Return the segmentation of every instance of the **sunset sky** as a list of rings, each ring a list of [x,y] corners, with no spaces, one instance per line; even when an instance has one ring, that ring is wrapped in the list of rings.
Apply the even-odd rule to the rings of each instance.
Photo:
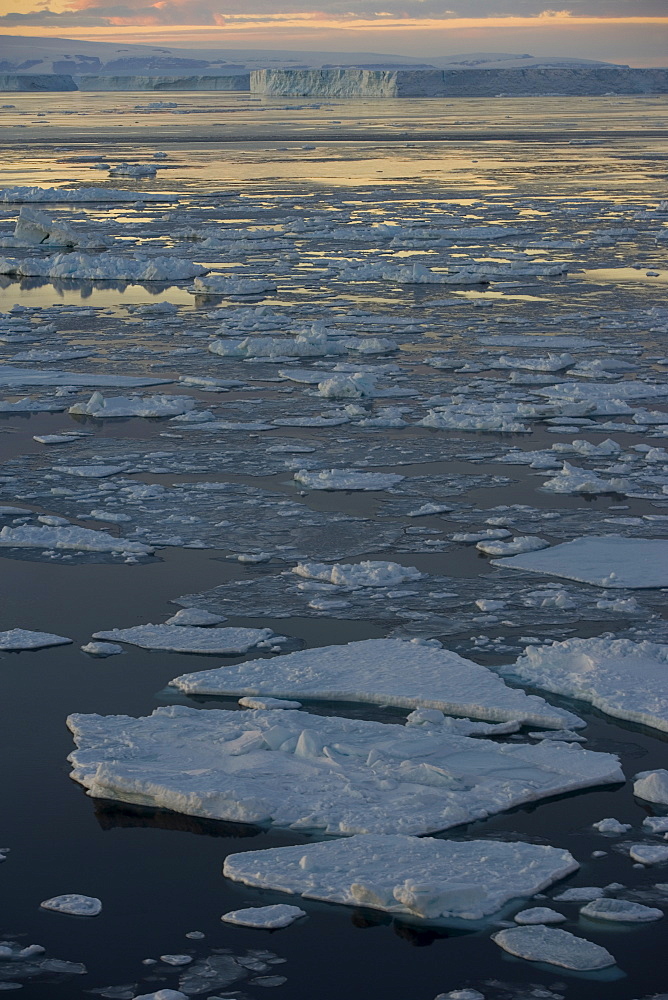
[[[547,9],[541,0],[463,0],[448,7],[448,0],[380,0],[377,10],[366,0],[158,0],[108,0],[0,0],[0,34],[46,35],[102,41],[137,42],[185,47],[266,48],[389,52],[424,57],[467,52],[495,51],[584,57],[642,65],[668,65],[668,8],[665,0],[575,0],[562,10]]]

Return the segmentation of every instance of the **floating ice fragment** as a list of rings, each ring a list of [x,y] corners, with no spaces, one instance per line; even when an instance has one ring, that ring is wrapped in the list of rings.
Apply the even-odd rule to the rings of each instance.
[[[461,990],[454,990],[447,993],[438,994],[433,1000],[485,1000],[485,995],[474,989],[463,989]]]
[[[160,960],[166,964],[173,966],[182,966],[190,964],[193,960],[192,955],[176,954],[166,954],[160,956]]]
[[[202,609],[192,608],[184,608],[166,620],[165,625],[192,626],[209,626],[219,624],[227,620],[225,616],[212,613]]]
[[[460,842],[389,834],[385,836],[370,834],[349,839],[228,855],[224,867],[224,876],[248,885],[275,889],[309,898],[406,914],[423,919],[453,918],[479,920],[497,911],[512,898],[530,896],[577,868],[577,864],[567,851],[549,847],[520,843],[507,843],[490,840]]]
[[[362,702],[376,704],[391,704],[399,707],[433,709],[467,718],[519,722],[559,729],[565,724],[581,727],[583,722],[564,710],[553,707],[541,698],[507,686],[497,674],[485,667],[448,650],[397,639],[373,639],[294,652],[273,659],[270,665],[263,659],[182,675],[170,683],[189,694],[269,696],[285,698]]]
[[[514,917],[515,922],[522,925],[544,924],[542,925],[563,923],[567,918],[562,914],[548,907],[533,907],[518,912]]]
[[[134,202],[140,199],[146,202],[172,202],[177,200],[177,196],[160,193],[135,192],[128,190],[119,190],[110,188],[88,187],[70,189],[50,187],[45,188],[18,186],[5,188],[0,193],[0,202],[11,203],[35,203],[48,202],[59,203],[102,202]]]
[[[577,971],[583,971],[600,969],[615,965],[615,959],[605,948],[563,930],[540,925],[505,929],[492,935],[492,940],[509,953],[530,961],[544,962]]]
[[[527,553],[504,559],[494,560],[495,565],[565,578],[608,588],[622,589],[627,588],[638,589],[668,587],[668,541],[661,539],[638,539],[615,535],[581,537],[538,552]]]
[[[9,547],[38,548],[42,550],[57,549],[73,549],[79,551],[86,551],[120,553],[136,555],[150,555],[155,551],[152,547],[143,543],[113,536],[106,532],[77,527],[58,527],[22,525],[14,528],[6,526],[0,531],[0,546]]]
[[[182,280],[206,273],[207,269],[187,259],[165,256],[153,257],[137,254],[130,256],[115,256],[109,253],[95,255],[80,253],[62,253],[48,258],[0,259],[0,273],[19,277],[26,276],[46,277],[53,279],[106,280],[137,282],[148,282],[152,281],[167,282]]]
[[[661,833],[668,833],[668,816],[646,816],[643,821],[643,828],[652,833],[660,834]]]
[[[420,834],[446,829],[523,803],[585,787],[619,781],[622,773],[615,757],[560,743],[504,744],[439,732],[438,728],[421,729],[290,711],[201,711],[180,706],[159,707],[149,718],[71,716],[68,723],[80,748],[72,754],[73,776],[94,797],[131,802],[209,818],[339,834],[397,832]]]
[[[98,898],[76,894],[65,894],[54,897],[41,902],[40,906],[45,909],[60,913],[81,916],[96,916],[102,911],[102,903]]]
[[[0,385],[15,386],[57,386],[72,387],[76,386],[93,387],[117,387],[136,388],[163,384],[174,381],[170,378],[156,378],[125,376],[121,375],[71,372],[52,369],[43,371],[0,363]],[[44,404],[32,403],[27,409],[45,409]],[[53,408],[56,404],[52,402],[48,408]],[[64,410],[64,405],[57,407]]]
[[[93,638],[114,641],[126,642],[143,648],[185,653],[198,653],[228,655],[240,655],[268,639],[278,640],[276,634],[270,629],[236,628],[232,627],[210,628],[163,624],[158,625],[149,624],[123,629],[115,629],[94,633]]]
[[[245,708],[254,709],[298,709],[302,707],[301,703],[297,701],[267,697],[243,697],[239,699],[239,705]]]
[[[82,650],[90,655],[102,658],[123,653],[123,650],[121,646],[113,643],[92,641],[80,647]]]
[[[513,666],[497,668],[506,675],[510,674],[545,690],[586,701],[611,716],[630,720],[659,730],[668,731],[668,646],[645,642],[636,643],[630,640],[596,637],[585,639],[572,639],[543,646],[528,646]]]
[[[663,911],[659,909],[650,907],[634,902],[621,899],[602,898],[590,902],[580,909],[580,915],[587,918],[618,922],[648,922],[663,918]]]
[[[0,632],[0,650],[7,651],[34,650],[73,643],[72,639],[53,634],[16,628],[8,631]]]
[[[476,546],[477,549],[489,555],[500,556],[510,556],[522,553],[537,551],[548,547],[549,543],[543,539],[537,536],[516,536],[510,542],[498,541],[479,541]]]
[[[593,886],[580,886],[568,889],[553,898],[555,901],[566,902],[585,902],[601,898],[605,896],[605,889]]]
[[[213,296],[218,295],[251,296],[265,295],[277,291],[276,283],[269,279],[249,279],[237,278],[219,274],[209,274],[204,277],[195,277],[194,287],[196,294]],[[202,274],[204,269],[202,269],[197,273]]]
[[[130,397],[105,397],[99,392],[94,392],[87,403],[78,403],[69,408],[69,412],[73,414],[90,415],[101,419],[127,417],[161,417],[172,416],[190,411],[195,405],[195,400],[188,396],[164,395],[157,395],[145,397],[134,396]]]
[[[592,824],[593,828],[600,832],[598,833],[620,835],[625,833],[632,828],[632,824],[626,824],[621,822],[614,818],[607,818]]]
[[[298,907],[285,904],[275,904],[266,906],[245,908],[228,912],[220,918],[224,922],[241,926],[272,930],[287,927],[299,918],[307,915],[305,911]]]
[[[668,806],[668,770],[664,769],[656,769],[658,770],[640,772],[635,776],[634,785],[634,794],[643,800],[659,804]]]
[[[668,846],[664,847],[659,845],[635,844],[630,847],[629,852],[632,859],[645,865],[661,864],[668,861]]]
[[[292,569],[293,573],[305,578],[319,580],[348,589],[363,587],[378,587],[395,586],[406,581],[422,579],[424,575],[416,568],[392,562],[376,561],[363,561],[358,564],[340,564],[330,565],[323,563],[299,563]]]
[[[182,992],[166,988],[149,994],[137,995],[134,1000],[189,1000],[189,996]]]
[[[341,490],[364,491],[384,490],[390,488],[403,480],[404,476],[396,474],[366,473],[353,469],[330,469],[311,472],[303,469],[294,474],[295,480],[311,489],[322,490]]]

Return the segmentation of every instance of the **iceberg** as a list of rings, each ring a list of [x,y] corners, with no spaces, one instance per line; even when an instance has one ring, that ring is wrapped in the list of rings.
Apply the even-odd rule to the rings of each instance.
[[[492,560],[494,564],[506,568],[523,570],[568,579],[606,588],[625,589],[648,589],[668,587],[668,539],[638,539],[613,534],[601,536],[594,535],[575,539],[543,550]]]
[[[584,750],[578,746],[545,741],[536,745],[501,743],[431,730],[336,717],[324,717],[291,710],[203,711],[176,705],[158,708],[148,717],[73,715],[67,720],[78,748],[71,755],[72,775],[93,797],[124,801],[212,819],[342,835],[361,833],[401,833],[419,835],[453,827],[549,796],[624,780],[616,756]]]
[[[394,705],[398,707],[434,709],[457,716],[502,722],[512,721],[558,729],[566,722],[577,727],[584,725],[577,717],[517,688],[511,688],[492,670],[445,649],[399,639],[372,639],[288,653],[272,660],[258,659],[235,665],[185,674],[171,681],[172,685],[189,694],[260,696]]]
[[[343,840],[232,854],[226,858],[223,871],[227,878],[255,887],[268,888],[312,899],[358,907],[363,906],[423,920],[480,920],[496,912],[514,898],[530,897],[579,867],[568,851],[546,846],[485,840],[462,842],[388,834],[384,836],[368,834]]]

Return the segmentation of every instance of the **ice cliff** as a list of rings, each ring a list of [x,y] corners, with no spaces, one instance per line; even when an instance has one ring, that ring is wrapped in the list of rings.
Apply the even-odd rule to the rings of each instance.
[[[350,68],[314,69],[265,69],[253,71],[250,78],[251,92],[271,96],[363,97],[375,98],[464,96],[469,97],[531,95],[587,95],[651,93],[668,93],[668,68],[637,68],[594,64],[569,66],[538,66],[484,69],[426,69],[370,70]]]
[[[83,91],[249,91],[249,73],[225,75],[188,75],[158,76],[140,75],[136,76],[122,75],[111,76],[101,75],[82,75],[75,78],[78,88]]]
[[[28,74],[15,73],[11,74],[0,74],[0,91],[15,92],[60,91],[76,91],[78,88],[72,77],[67,74]]]

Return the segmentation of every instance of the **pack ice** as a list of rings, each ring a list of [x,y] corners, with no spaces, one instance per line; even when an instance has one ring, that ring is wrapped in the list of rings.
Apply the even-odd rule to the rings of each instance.
[[[668,541],[663,539],[641,539],[612,535],[582,537],[546,549],[493,560],[494,564],[505,568],[522,570],[569,579],[602,587],[621,589],[644,589],[668,587]]]
[[[159,707],[150,717],[74,715],[67,720],[78,748],[71,756],[73,778],[87,788],[90,796],[136,803],[207,818],[342,835],[358,833],[430,833],[488,816],[520,804],[581,788],[624,780],[615,756],[587,751],[579,746],[545,741],[536,745],[498,743],[424,729],[334,717],[322,717],[297,711],[201,711],[180,706]]]
[[[615,964],[615,958],[603,947],[558,928],[552,928],[542,925],[516,927],[502,930],[493,935],[492,939],[503,949],[513,955],[531,961],[542,962],[577,971],[587,971],[606,968]]]
[[[189,694],[268,696],[288,698],[387,704],[405,708],[430,708],[458,716],[499,721],[513,721],[559,729],[566,723],[581,727],[581,720],[562,709],[554,708],[541,698],[507,686],[499,676],[487,668],[448,650],[399,639],[374,639],[292,652],[269,661],[262,659],[183,675],[171,681],[172,685]]]
[[[630,640],[599,637],[583,639],[577,638],[542,646],[528,646],[513,666],[501,668],[504,674],[510,672],[525,682],[551,692],[576,698],[590,703],[607,714],[668,732],[668,646],[645,641],[637,643]]]
[[[224,876],[251,886],[273,889],[309,898],[353,906],[362,906],[429,920],[447,918],[479,920],[499,910],[511,899],[531,896],[577,869],[578,865],[568,851],[546,846],[485,840],[461,842],[396,835],[381,836],[369,834],[342,840],[233,854],[225,859]]]
[[[139,646],[143,648],[184,653],[198,653],[228,655],[240,655],[268,640],[277,641],[281,638],[275,635],[271,629],[264,629],[225,627],[220,628],[162,624],[157,625],[147,624],[124,629],[113,629],[94,633],[93,639],[123,642]]]

